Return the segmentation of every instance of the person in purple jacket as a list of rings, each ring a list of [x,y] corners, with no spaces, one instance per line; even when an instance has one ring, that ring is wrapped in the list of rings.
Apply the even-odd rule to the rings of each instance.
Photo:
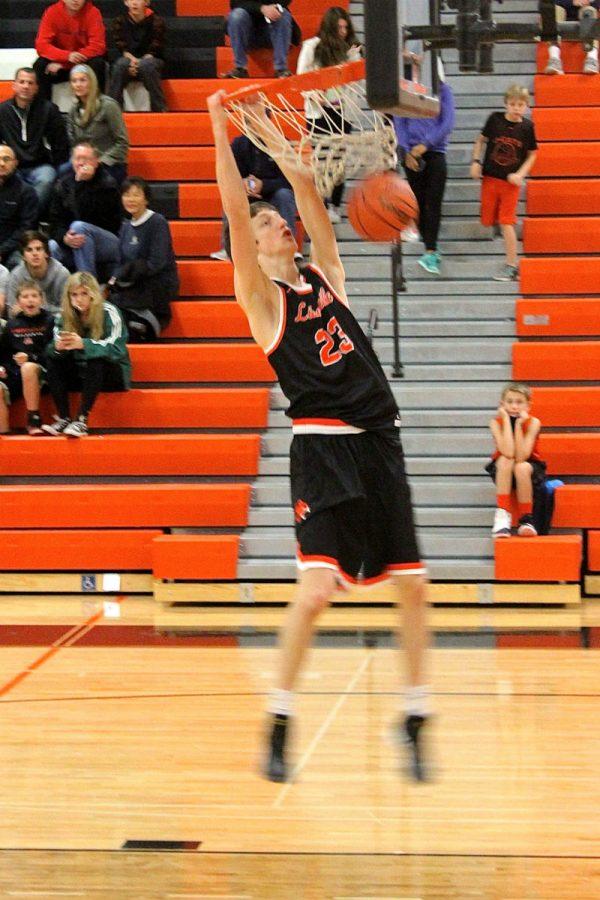
[[[455,123],[455,109],[452,89],[442,81],[439,90],[440,110],[437,118],[419,118],[393,117],[398,146],[407,179],[417,199],[420,211],[419,222],[419,231],[425,247],[425,252],[418,262],[421,267],[431,274],[440,275],[441,256],[437,249],[441,215],[441,210],[447,175],[446,153],[448,141]]]

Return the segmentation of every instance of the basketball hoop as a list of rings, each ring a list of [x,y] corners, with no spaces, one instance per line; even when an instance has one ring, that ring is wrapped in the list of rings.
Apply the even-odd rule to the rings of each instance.
[[[397,168],[396,139],[393,127],[385,116],[369,108],[366,98],[364,60],[359,60],[266,82],[253,84],[233,92],[223,98],[223,106],[234,125],[258,147],[277,161],[290,152],[290,145],[298,160],[313,171],[317,188],[322,196],[329,197],[335,185],[362,171],[366,173]],[[424,89],[421,85],[404,83],[403,88],[420,94]],[[267,112],[268,124],[262,114],[262,108]],[[307,107],[312,111],[310,117],[304,113]],[[347,134],[346,127],[351,126],[352,132]]]

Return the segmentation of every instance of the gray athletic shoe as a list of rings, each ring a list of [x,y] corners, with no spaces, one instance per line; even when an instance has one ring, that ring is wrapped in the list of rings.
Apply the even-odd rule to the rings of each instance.
[[[560,75],[564,74],[564,71],[562,61],[560,57],[549,57],[547,64],[544,71],[544,74],[549,75]]]
[[[505,264],[500,271],[492,276],[495,281],[507,282],[512,281],[516,281],[518,277],[518,267],[506,264]]]
[[[585,59],[583,69],[583,73],[590,75],[598,74],[599,70],[599,66],[598,59],[593,56],[588,54]]]

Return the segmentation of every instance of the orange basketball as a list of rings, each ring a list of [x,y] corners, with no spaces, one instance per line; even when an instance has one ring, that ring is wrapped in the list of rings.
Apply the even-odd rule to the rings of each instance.
[[[407,181],[394,171],[390,170],[371,175],[358,184],[351,194],[348,203],[348,217],[352,226],[359,236],[371,242],[390,242],[398,240],[401,232],[408,224],[418,219],[419,210],[417,201],[413,192]]]

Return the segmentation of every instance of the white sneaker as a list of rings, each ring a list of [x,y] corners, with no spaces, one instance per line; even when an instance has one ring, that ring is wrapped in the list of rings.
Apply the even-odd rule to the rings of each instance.
[[[599,70],[599,65],[598,60],[596,56],[591,54],[587,54],[584,63],[583,70],[583,74],[593,75],[594,74],[598,74]]]
[[[564,71],[562,61],[560,57],[549,57],[546,67],[543,74],[550,75],[560,75],[564,74]]]
[[[341,215],[338,207],[333,206],[329,206],[327,209],[329,219],[332,224],[340,224],[341,220]]]
[[[411,226],[407,226],[401,233],[401,239],[403,242],[410,243],[417,242],[420,238],[419,232]]]
[[[511,525],[512,523],[511,514],[507,511],[501,508],[496,508],[492,531],[492,535],[495,539],[500,538],[507,538],[511,536]]]
[[[224,261],[229,261],[229,257],[226,250],[222,248],[217,251],[210,253],[210,258],[215,260]]]

